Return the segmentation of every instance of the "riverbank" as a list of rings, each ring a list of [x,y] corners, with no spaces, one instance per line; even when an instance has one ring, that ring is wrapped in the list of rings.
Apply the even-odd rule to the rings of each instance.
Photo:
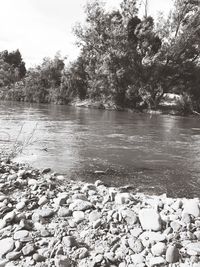
[[[108,187],[99,180],[92,184],[66,180],[65,177],[52,172],[49,168],[42,171],[33,169],[28,166],[0,160],[0,210],[1,214],[0,227],[0,266],[10,267],[15,266],[42,266],[70,267],[77,266],[83,267],[108,266],[131,267],[136,266],[140,267],[167,266],[174,263],[174,266],[191,266],[196,267],[200,266],[200,218],[199,199],[178,199],[168,198],[164,195],[158,196],[150,196],[128,192],[125,187],[121,188]]]
[[[176,115],[180,116],[191,115],[200,115],[198,114],[188,110],[186,112],[181,96],[176,94],[165,94],[165,95],[159,105],[158,105],[157,109],[149,109],[142,107],[144,108],[138,106],[138,108],[130,108],[118,106],[113,102],[111,101],[105,101],[101,100],[99,101],[95,101],[91,99],[82,100],[76,99],[70,102],[69,105],[76,107],[86,108],[99,109],[111,110],[122,111],[139,113],[160,114]]]

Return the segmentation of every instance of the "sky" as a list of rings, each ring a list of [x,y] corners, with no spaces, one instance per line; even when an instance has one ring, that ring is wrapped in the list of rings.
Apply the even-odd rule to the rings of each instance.
[[[67,56],[69,61],[74,60],[78,55],[79,51],[75,44],[76,40],[72,32],[73,26],[78,22],[84,23],[85,16],[84,13],[84,6],[87,0],[0,0],[1,11],[0,20],[0,51],[6,50],[11,51],[19,49],[25,62],[27,67],[30,67],[41,63],[44,57],[53,57],[59,50],[62,56]],[[172,5],[172,0],[149,0],[149,14],[156,15],[160,11],[167,13]],[[104,0],[108,9],[119,7],[120,0]]]

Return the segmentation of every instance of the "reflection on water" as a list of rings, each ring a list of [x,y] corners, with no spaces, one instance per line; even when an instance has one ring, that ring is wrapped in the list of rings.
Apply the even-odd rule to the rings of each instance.
[[[100,178],[113,185],[132,184],[136,190],[151,193],[166,193],[172,196],[199,196],[200,176],[200,124],[198,118],[187,118],[168,116],[140,114],[69,107],[63,106],[14,103],[0,102],[0,147],[11,145],[15,142],[17,136],[22,128],[19,139],[22,143],[29,138],[34,128],[35,131],[30,143],[19,156],[17,160],[26,161],[37,167],[42,168],[51,166],[53,170],[71,177],[90,180],[99,178],[93,175],[95,170],[104,170],[107,174]]]

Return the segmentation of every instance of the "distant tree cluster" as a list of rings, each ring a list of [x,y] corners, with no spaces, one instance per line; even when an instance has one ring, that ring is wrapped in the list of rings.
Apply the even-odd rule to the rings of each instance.
[[[77,24],[74,30],[81,52],[77,60],[67,66],[64,65],[64,60],[57,54],[54,59],[45,59],[41,65],[31,69],[26,72],[25,65],[18,50],[11,53],[4,51],[0,54],[0,87],[4,88],[4,96],[9,99],[34,102],[52,102],[64,104],[75,98],[96,100],[104,102],[109,101],[120,107],[145,108],[156,109],[161,101],[164,94],[169,92],[183,95],[186,102],[184,107],[193,106],[196,110],[200,110],[200,0],[174,0],[174,7],[166,18],[161,14],[157,22],[148,13],[146,0],[145,16],[139,17],[138,0],[123,0],[118,11],[107,11],[103,4],[99,0],[89,1],[85,9],[86,21],[84,25]],[[5,94],[6,85],[7,89]]]

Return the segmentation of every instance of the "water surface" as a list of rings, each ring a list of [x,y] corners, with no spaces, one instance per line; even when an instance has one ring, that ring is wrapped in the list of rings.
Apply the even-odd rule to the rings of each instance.
[[[200,190],[200,118],[179,117],[164,115],[137,114],[122,112],[77,108],[66,106],[46,105],[0,102],[0,148],[11,147],[17,138],[18,143],[28,142],[22,153],[18,156],[17,160],[28,162],[38,168],[50,167],[57,172],[72,178],[93,181],[99,178],[98,174],[94,174],[95,170],[101,170],[106,172],[100,178],[112,185],[133,185],[136,191],[159,194],[166,193],[170,196],[190,197],[199,196]]]

